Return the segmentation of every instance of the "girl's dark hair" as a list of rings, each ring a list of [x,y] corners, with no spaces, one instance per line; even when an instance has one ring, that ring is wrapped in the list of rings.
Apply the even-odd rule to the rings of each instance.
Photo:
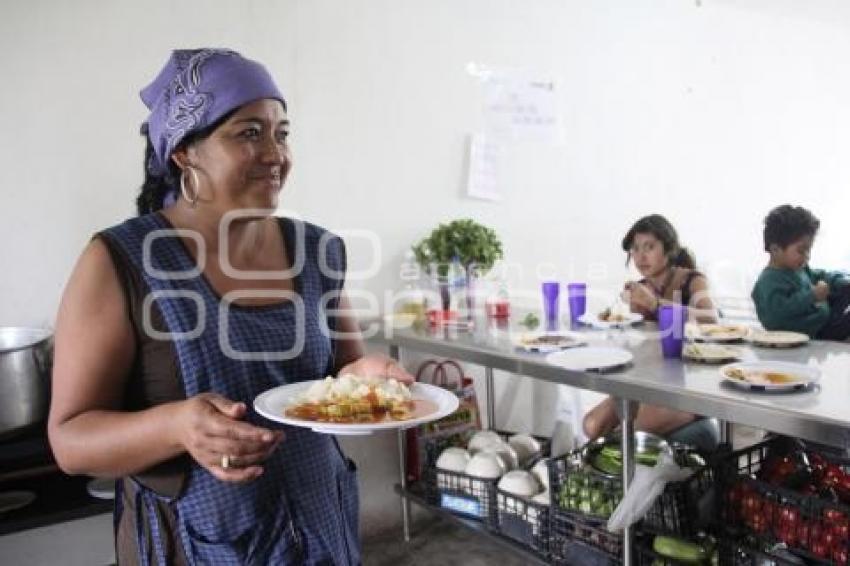
[[[622,249],[627,252],[627,265],[630,259],[630,251],[637,234],[651,234],[661,242],[670,265],[690,269],[696,269],[696,262],[692,253],[680,244],[676,230],[668,220],[661,215],[655,214],[640,218],[634,223],[622,240]]]
[[[181,169],[169,158],[166,166],[167,170],[164,175],[156,175],[151,173],[148,166],[154,156],[153,146],[148,135],[146,124],[142,129],[141,133],[145,137],[146,143],[143,166],[144,170],[144,181],[136,200],[137,212],[140,216],[162,209],[165,197],[172,192],[176,193],[179,199]],[[175,151],[187,147],[193,143],[207,138],[237,110],[233,109],[213,123],[201,129],[186,136],[175,149]]]
[[[815,236],[819,228],[819,220],[809,211],[802,207],[796,207],[785,204],[771,210],[764,220],[764,230],[763,234],[765,251],[770,251],[770,245],[775,244],[784,249],[789,245],[807,236]]]

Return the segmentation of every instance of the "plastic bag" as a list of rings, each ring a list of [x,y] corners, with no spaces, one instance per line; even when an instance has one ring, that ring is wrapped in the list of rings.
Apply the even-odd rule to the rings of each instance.
[[[664,490],[667,483],[682,481],[691,476],[695,470],[680,467],[671,455],[665,453],[661,453],[655,466],[651,467],[638,464],[635,468],[635,473],[626,495],[620,502],[608,520],[607,527],[609,531],[617,533],[622,532],[624,528],[642,519]]]

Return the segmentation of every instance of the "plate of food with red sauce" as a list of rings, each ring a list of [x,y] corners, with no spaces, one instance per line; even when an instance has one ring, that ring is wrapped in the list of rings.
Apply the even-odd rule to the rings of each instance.
[[[719,371],[726,382],[738,387],[755,391],[790,391],[804,389],[819,380],[821,373],[817,367],[790,362],[770,361],[759,361],[755,362],[738,362],[721,367]]]
[[[409,386],[395,380],[381,377],[343,375],[338,378],[328,377],[324,379],[290,384],[277,387],[258,395],[254,401],[254,408],[261,415],[273,421],[289,425],[309,428],[317,432],[327,434],[361,435],[383,430],[405,429],[443,418],[456,410],[459,404],[457,396],[453,392],[430,384],[414,383]]]

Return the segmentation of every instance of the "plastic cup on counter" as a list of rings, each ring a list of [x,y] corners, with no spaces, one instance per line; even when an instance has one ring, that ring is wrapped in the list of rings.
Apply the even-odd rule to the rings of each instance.
[[[559,299],[560,283],[552,281],[542,282],[542,289],[544,312],[544,317],[547,330],[552,330],[557,329],[558,325],[559,307]]]
[[[658,319],[659,329],[661,336],[661,343],[662,353],[665,358],[681,358],[684,340],[684,333],[685,322],[687,315],[687,307],[679,304],[664,304],[659,307],[658,314]]]
[[[569,307],[570,311],[570,320],[571,326],[575,327],[578,323],[578,318],[586,313],[586,293],[587,289],[585,283],[569,283],[567,286]]]

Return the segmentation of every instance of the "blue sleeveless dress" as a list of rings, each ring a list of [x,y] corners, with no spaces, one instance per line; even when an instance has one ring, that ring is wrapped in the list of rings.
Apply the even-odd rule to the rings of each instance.
[[[249,406],[248,421],[263,427],[284,429],[286,439],[265,463],[264,475],[246,484],[223,483],[192,461],[184,491],[177,497],[166,502],[175,514],[181,547],[189,564],[360,565],[358,526],[358,490],[354,465],[343,455],[334,437],[317,434],[307,429],[277,425],[252,412],[253,399],[263,391],[276,386],[325,377],[333,368],[333,345],[327,330],[334,327],[322,304],[335,309],[334,293],[342,289],[345,267],[345,252],[341,239],[309,223],[284,219],[285,238],[292,253],[294,292],[284,300],[263,306],[240,306],[220,297],[199,271],[192,256],[164,217],[156,213],[129,220],[104,232],[139,272],[149,292],[147,299],[156,304],[169,333],[165,338],[173,340],[179,372],[187,398],[203,392],[215,392]],[[164,498],[140,483],[134,482],[139,564],[166,564],[164,539],[154,508]],[[152,552],[148,553],[147,536],[152,542]],[[328,303],[322,301],[325,293],[331,293]]]

